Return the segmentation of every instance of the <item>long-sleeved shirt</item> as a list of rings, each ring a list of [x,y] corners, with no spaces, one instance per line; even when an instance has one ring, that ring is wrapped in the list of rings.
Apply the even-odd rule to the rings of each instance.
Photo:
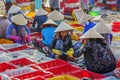
[[[11,24],[7,27],[6,34],[6,38],[10,38],[11,33],[14,28],[16,31],[16,33],[18,33],[21,28],[21,27],[25,27],[24,28],[27,34],[30,34],[30,31],[27,26],[16,26],[12,24]],[[17,35],[18,35],[18,34],[14,34]]]
[[[41,26],[45,21],[46,23],[47,17],[46,15],[41,15],[39,16],[35,16],[34,20],[32,24],[32,28],[33,26],[34,28],[37,23],[37,27],[38,31],[39,31],[43,30],[41,28]]]

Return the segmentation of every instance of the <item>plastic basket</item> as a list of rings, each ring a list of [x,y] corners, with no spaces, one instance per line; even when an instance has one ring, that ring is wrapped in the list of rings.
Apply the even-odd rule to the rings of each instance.
[[[0,62],[0,72],[3,72],[9,69],[16,69],[17,67],[13,65],[6,62],[2,62],[1,64]]]
[[[16,43],[12,43],[14,44],[1,44],[0,47],[1,49],[6,50],[13,48],[15,48],[23,45]]]
[[[16,69],[12,70],[8,70],[2,73],[3,74],[5,74],[9,76],[10,77],[19,75],[27,73],[36,71],[36,70],[30,67],[23,67]]]
[[[67,74],[75,71],[82,70],[80,68],[73,66],[69,64],[66,64],[66,65],[55,67],[48,69],[46,70],[54,74],[55,75]]]
[[[36,71],[24,74],[12,77],[15,78],[19,78],[21,80],[32,78],[38,76],[43,76],[41,77],[48,75],[52,73],[48,73],[43,71],[38,70],[40,71]],[[33,78],[33,80],[34,80],[34,79]]]
[[[8,56],[14,58],[18,58],[27,57],[31,56],[29,54],[23,53],[19,51],[14,51],[16,52],[12,52],[5,54]]]
[[[92,16],[98,16],[99,14],[99,12],[91,11],[88,13]]]
[[[62,76],[58,76],[51,78],[46,79],[48,80],[80,80],[78,78],[68,75],[60,75]]]
[[[43,78],[44,77],[38,76],[36,77],[31,78],[27,79],[23,79],[26,80],[47,80]]]
[[[48,69],[52,68],[57,67],[68,64],[68,63],[60,59],[55,59],[57,60],[53,60],[41,63],[38,63],[37,66],[41,67],[43,69]]]
[[[36,63],[31,60],[27,58],[20,58],[18,59],[17,59],[9,61],[9,63],[11,63],[19,67],[21,67],[26,66],[31,64],[35,64]]]
[[[6,55],[5,56],[6,52],[5,54],[1,54],[0,57],[0,62],[3,62],[8,61],[14,59],[10,57]]]
[[[88,78],[92,80],[96,79],[100,78],[98,79],[105,78],[105,76],[103,76],[103,75],[92,72],[85,70],[77,70],[79,71],[69,73],[69,75],[70,75],[74,76],[78,78]]]
[[[30,47],[26,45],[23,45],[15,48],[7,49],[8,52],[20,51],[21,50],[29,49]]]

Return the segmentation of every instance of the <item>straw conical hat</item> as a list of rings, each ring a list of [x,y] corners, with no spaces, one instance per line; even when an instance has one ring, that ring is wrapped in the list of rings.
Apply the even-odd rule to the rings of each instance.
[[[90,29],[84,34],[80,37],[81,39],[88,38],[105,38],[103,37],[93,28]]]
[[[18,14],[18,15],[13,16],[11,19],[12,22],[18,25],[26,25],[27,24],[27,20],[25,18],[22,14]]]
[[[56,10],[52,11],[52,12],[48,14],[48,19],[57,20],[63,20],[64,19],[64,15],[63,14]]]
[[[8,11],[8,14],[15,13],[21,10],[21,8],[15,5],[12,5]]]
[[[108,27],[101,19],[100,24],[99,22],[96,26],[95,24],[95,27],[94,27],[97,32],[101,34],[106,33],[112,32],[111,31],[109,27],[108,29]]]
[[[52,20],[51,19],[47,20],[44,24],[43,22],[42,26],[48,24],[56,25],[57,27],[57,24]]]
[[[85,13],[84,13],[81,18],[79,22],[80,23],[81,23],[85,22],[94,18],[94,17],[89,15]]]
[[[60,24],[55,31],[56,32],[58,32],[68,30],[73,30],[73,28],[71,26],[64,22],[61,22]]]
[[[48,14],[49,13],[44,10],[45,9],[39,8],[37,12],[36,10],[36,14],[37,16],[44,15]]]

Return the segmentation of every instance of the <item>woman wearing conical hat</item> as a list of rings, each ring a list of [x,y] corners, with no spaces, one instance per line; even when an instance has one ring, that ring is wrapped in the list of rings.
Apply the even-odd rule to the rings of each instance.
[[[69,58],[73,59],[73,55],[74,51],[73,49],[71,36],[69,32],[70,30],[74,30],[73,29],[71,26],[64,22],[61,22],[57,28],[56,27],[55,33],[56,33],[54,37],[51,45],[51,49],[52,53],[55,53],[53,54],[57,55],[62,59],[67,60],[67,58]]]
[[[56,10],[53,11],[48,14],[48,19],[50,19],[54,21],[59,25],[61,22],[62,21],[64,20],[64,15],[60,12]]]
[[[7,28],[9,24],[9,22],[7,18],[6,19],[5,15],[0,14],[0,38],[6,38],[5,33]]]
[[[84,54],[85,65],[86,65],[87,70],[88,70],[98,73],[102,74],[110,72],[114,70],[116,65],[115,60],[115,58],[111,50],[108,45],[104,42],[104,37],[99,34],[94,28],[89,29],[85,34],[84,34],[79,38],[84,39],[86,39],[86,42],[83,48],[80,50],[79,54],[74,54],[75,57],[78,57],[82,55],[80,54]]]
[[[11,17],[17,15],[17,14],[21,14],[24,15],[21,10],[21,8],[15,5],[12,5],[8,11],[8,19],[11,23]]]
[[[44,9],[40,8],[39,7],[38,11],[37,11],[33,21],[32,26],[34,29],[35,27],[38,32],[41,32],[42,28],[41,27],[42,24],[47,21],[47,14],[48,14]]]
[[[83,34],[87,32],[88,30],[96,25],[96,23],[92,22],[92,19],[94,19],[94,17],[89,15],[85,13],[84,13],[80,19],[79,23],[83,24],[84,28],[83,33],[82,31]]]
[[[25,18],[22,14],[19,14],[14,16],[11,18],[12,23],[8,25],[6,32],[6,38],[12,40],[16,43],[20,43],[24,44],[26,40],[26,36],[27,36],[27,40],[29,44],[31,42],[30,35],[30,31],[26,25],[27,24],[27,20]]]
[[[55,32],[54,32],[57,26],[57,25],[54,21],[50,20],[47,20],[46,22],[42,24],[42,28],[43,28],[41,32],[42,38],[42,43],[46,46],[50,46],[52,42],[52,40],[54,36]]]
[[[112,40],[112,36],[110,27],[112,27],[107,25],[102,21],[104,20],[100,20],[100,22],[99,23],[94,26],[96,27],[94,27],[96,31],[102,35],[105,39],[105,41],[107,44],[111,44]]]

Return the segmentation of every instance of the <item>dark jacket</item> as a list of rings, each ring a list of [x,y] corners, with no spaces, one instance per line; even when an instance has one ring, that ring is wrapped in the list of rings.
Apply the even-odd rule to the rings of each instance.
[[[81,56],[79,55],[84,54],[85,63],[88,70],[98,73],[106,73],[112,71],[115,67],[115,58],[110,48],[109,47],[103,40],[99,39],[89,39],[89,40],[83,48],[79,53],[77,56]]]
[[[36,23],[37,25],[37,30],[41,32],[42,29],[41,26],[45,21],[46,23],[47,17],[46,15],[41,15],[39,16],[35,16],[32,26],[33,27],[35,27]]]

